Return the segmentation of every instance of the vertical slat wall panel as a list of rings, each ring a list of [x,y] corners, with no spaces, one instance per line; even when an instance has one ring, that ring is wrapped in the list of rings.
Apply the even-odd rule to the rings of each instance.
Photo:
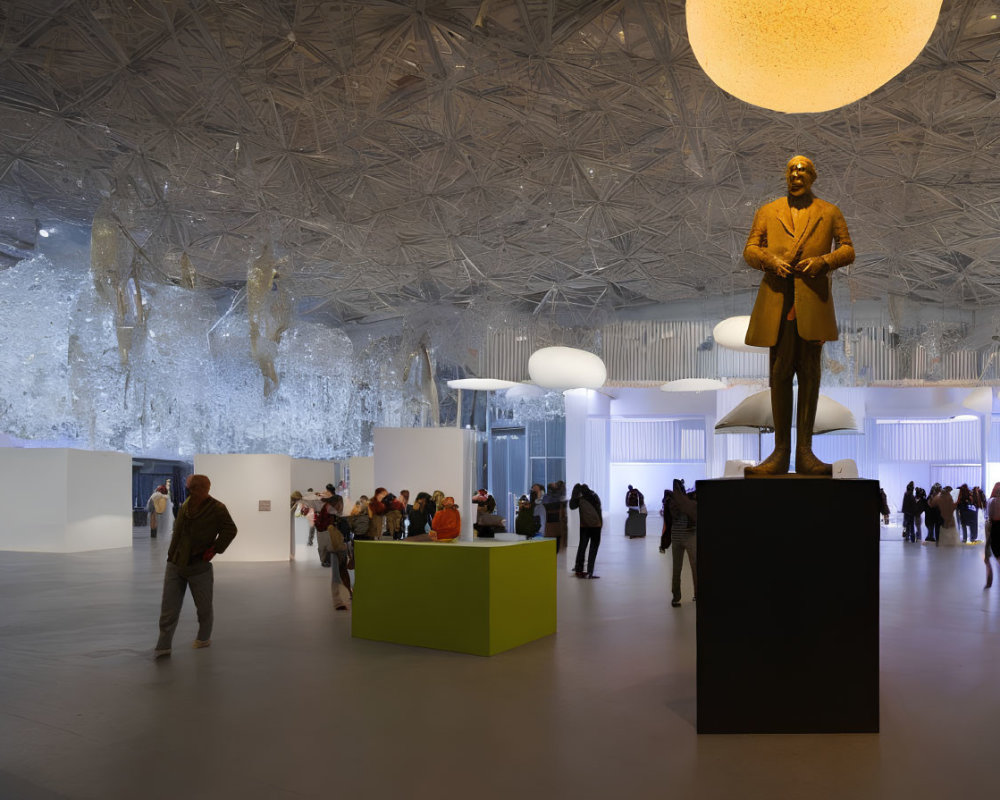
[[[685,378],[709,378],[764,379],[769,371],[767,353],[747,353],[722,347],[712,340],[712,331],[715,320],[643,321],[612,322],[600,331],[601,355],[607,367],[609,384],[650,384]],[[981,371],[982,354],[966,349],[946,352],[937,360],[930,357],[926,346],[918,344],[900,345],[898,338],[887,326],[866,324],[849,331],[841,324],[841,344],[844,355],[836,358],[853,358],[859,384],[878,383],[906,380],[914,381],[935,380],[977,382]],[[537,346],[531,327],[490,329],[480,356],[480,375],[511,380],[528,380],[527,361]]]
[[[976,463],[980,460],[979,420],[958,420],[945,423],[927,422],[878,425],[878,457],[880,461],[891,462],[907,461],[926,462],[945,462]]]
[[[703,461],[705,457],[705,436],[704,421],[700,419],[682,420],[635,420],[613,419],[610,430],[611,448],[610,459],[612,463],[633,462],[666,462]]]

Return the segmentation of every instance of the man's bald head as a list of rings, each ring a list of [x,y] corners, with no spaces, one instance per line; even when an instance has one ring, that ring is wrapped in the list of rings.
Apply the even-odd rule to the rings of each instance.
[[[807,157],[800,155],[795,155],[786,163],[786,174],[792,171],[793,167],[798,166],[811,174],[814,180],[817,176],[817,172],[814,163]]]

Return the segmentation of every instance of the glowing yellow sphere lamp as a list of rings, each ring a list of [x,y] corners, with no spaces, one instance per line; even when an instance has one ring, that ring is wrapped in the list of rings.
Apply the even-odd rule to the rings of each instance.
[[[936,25],[942,0],[796,0],[686,0],[688,40],[701,67],[720,88],[742,100],[761,107],[785,113],[815,113],[839,108],[872,93],[906,68],[921,53]]]

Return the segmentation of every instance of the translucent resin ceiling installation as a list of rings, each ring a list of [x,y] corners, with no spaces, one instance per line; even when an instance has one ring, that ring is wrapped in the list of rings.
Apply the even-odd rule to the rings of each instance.
[[[687,0],[687,28],[693,52],[709,76],[724,90],[756,106],[788,113],[821,112],[839,108],[870,94],[909,66],[925,46],[937,22],[942,0],[907,0],[903,3],[877,0]]]
[[[726,306],[712,321],[747,313],[757,279],[740,258],[754,208],[783,192],[783,166],[793,152],[811,156],[820,172],[815,191],[844,210],[859,256],[834,282],[841,314],[852,314],[852,301],[883,307],[899,329],[921,308],[983,314],[991,329],[1000,288],[1000,194],[996,192],[1000,30],[993,1],[945,0],[926,47],[898,77],[841,110],[809,115],[776,113],[749,104],[717,88],[693,56],[683,0],[402,0],[398,2],[186,0],[9,0],[0,5],[0,334],[1,338],[0,434],[141,451],[264,450],[319,456],[363,452],[373,425],[454,423],[455,399],[445,380],[483,375],[521,380],[525,375],[480,371],[496,332],[522,331],[510,346],[576,345],[602,356],[600,330],[633,313],[667,320],[675,300]],[[954,326],[919,316],[938,343]],[[924,348],[932,365],[946,347]],[[804,16],[792,28],[812,30]]]

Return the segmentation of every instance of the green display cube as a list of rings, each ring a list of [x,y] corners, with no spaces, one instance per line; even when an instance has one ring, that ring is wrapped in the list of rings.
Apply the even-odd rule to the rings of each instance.
[[[356,575],[352,617],[353,637],[490,656],[556,632],[556,585],[555,540],[547,539],[518,542],[489,541],[455,542],[359,541],[355,543]]]

